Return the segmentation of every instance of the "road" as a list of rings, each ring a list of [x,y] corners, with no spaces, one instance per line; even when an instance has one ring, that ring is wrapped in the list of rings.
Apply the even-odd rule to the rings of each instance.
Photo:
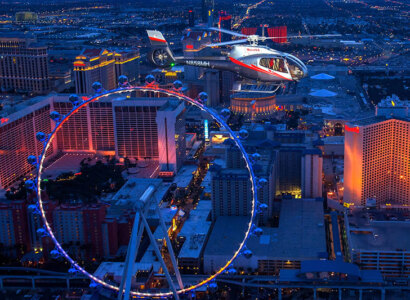
[[[250,11],[256,8],[263,3],[267,1],[266,0],[262,0],[254,4],[249,6],[246,11],[244,16],[237,21],[233,26],[233,29],[236,29],[240,27],[245,20],[249,18]]]

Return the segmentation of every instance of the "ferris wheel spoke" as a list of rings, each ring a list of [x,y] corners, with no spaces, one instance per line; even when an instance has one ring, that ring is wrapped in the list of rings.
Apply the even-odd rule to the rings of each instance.
[[[145,214],[141,214],[141,219],[144,225],[146,231],[149,237],[151,244],[153,247],[158,259],[159,260],[161,264],[170,287],[175,299],[179,300],[179,297],[177,292],[173,281],[168,270],[158,247],[158,245],[151,231],[148,223],[144,215]]]
[[[135,261],[141,239],[143,232],[144,227],[140,224],[139,212],[137,212],[135,216],[132,231],[125,261],[123,274],[122,278],[117,299],[120,300],[124,299],[124,300],[129,298],[131,287],[131,280]]]
[[[168,250],[172,263],[174,270],[180,289],[184,288],[181,276],[179,270],[172,244],[169,237],[161,211],[159,208],[159,205],[156,205],[156,211],[159,217],[160,223],[164,236],[165,237]]]

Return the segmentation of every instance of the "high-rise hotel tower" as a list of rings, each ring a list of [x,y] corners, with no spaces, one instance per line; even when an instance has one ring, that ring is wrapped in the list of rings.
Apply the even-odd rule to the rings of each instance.
[[[46,47],[37,44],[35,37],[20,33],[2,33],[0,36],[0,86],[1,90],[6,91],[32,92],[37,94],[41,94],[50,91],[50,85],[48,65],[48,56]]]
[[[358,121],[345,125],[345,150],[344,173],[344,201],[348,203],[354,203],[355,206],[365,206],[367,199],[375,199],[377,206],[388,204],[393,204],[401,206],[406,205],[410,205],[410,121],[406,118],[391,116],[379,116],[381,115]]]

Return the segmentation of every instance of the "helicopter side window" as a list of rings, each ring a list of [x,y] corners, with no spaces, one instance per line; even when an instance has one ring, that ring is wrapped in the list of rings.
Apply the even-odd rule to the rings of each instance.
[[[276,65],[276,70],[280,72],[285,72],[287,71],[285,65],[284,59],[277,58],[275,59]]]
[[[260,61],[260,65],[263,67],[268,68],[268,59],[264,58],[261,58]]]
[[[269,59],[269,68],[272,69],[273,69],[274,63],[274,59]]]
[[[287,72],[284,59],[280,58],[262,58],[260,61],[260,65],[263,67],[268,68],[275,71],[283,72]]]

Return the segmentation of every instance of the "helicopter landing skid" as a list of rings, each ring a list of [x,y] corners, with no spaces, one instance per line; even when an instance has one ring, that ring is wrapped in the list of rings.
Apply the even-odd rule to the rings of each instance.
[[[241,82],[237,82],[233,87],[232,92],[240,92],[261,93],[268,93],[277,94],[280,89],[284,87],[283,83],[271,83],[251,81],[243,81]]]

